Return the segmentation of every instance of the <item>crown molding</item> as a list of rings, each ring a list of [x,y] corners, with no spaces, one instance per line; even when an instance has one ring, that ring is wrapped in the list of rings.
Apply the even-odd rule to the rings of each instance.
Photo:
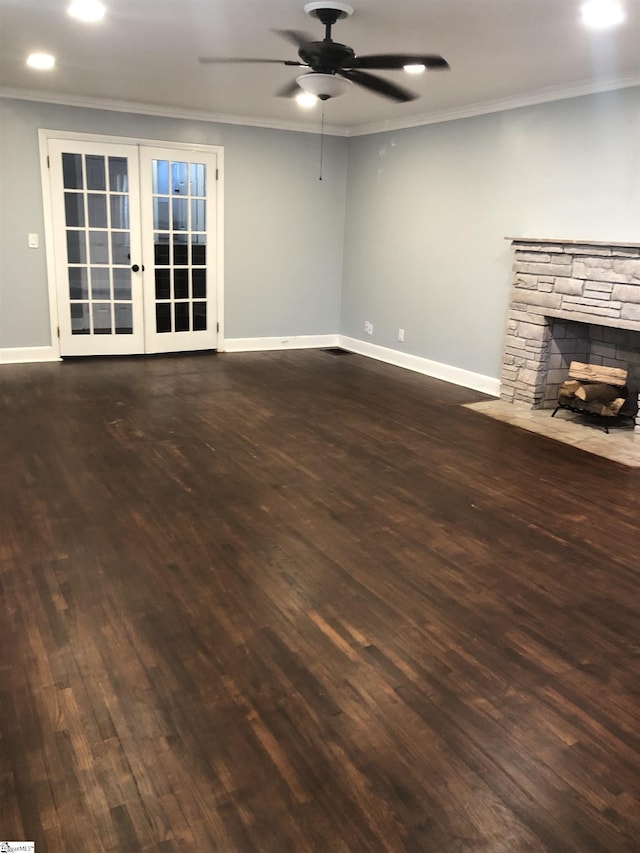
[[[40,91],[13,89],[0,87],[0,98],[38,102],[66,106],[152,116],[165,118],[254,127],[266,129],[318,134],[318,127],[293,122],[264,119],[248,116],[233,116],[172,107],[165,107],[153,104],[124,101],[104,98],[93,98]],[[348,129],[324,124],[324,134],[345,137],[349,135]]]
[[[583,81],[560,87],[549,87],[514,97],[480,102],[457,108],[433,112],[400,120],[391,120],[350,128],[347,135],[353,137],[411,128],[432,124],[445,122],[561,100],[615,90],[640,86],[640,75],[634,75],[603,82]]]
[[[514,97],[480,102],[457,108],[431,112],[401,120],[389,120],[347,128],[329,125],[324,126],[324,134],[342,137],[356,137],[441,123],[561,100],[640,86],[640,74],[601,82],[583,81],[560,87],[550,87]],[[0,88],[0,97],[75,107],[153,116],[172,119],[198,121],[304,133],[319,134],[318,127],[294,122],[270,120],[247,116],[235,116],[134,102],[58,94],[40,91]]]

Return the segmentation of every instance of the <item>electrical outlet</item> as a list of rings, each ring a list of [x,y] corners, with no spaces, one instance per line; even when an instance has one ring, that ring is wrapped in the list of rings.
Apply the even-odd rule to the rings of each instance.
[[[400,342],[404,342],[405,334],[405,330],[400,328],[398,331],[398,341]]]
[[[364,330],[366,334],[372,335],[373,333],[373,325],[370,321],[366,320],[364,324]]]

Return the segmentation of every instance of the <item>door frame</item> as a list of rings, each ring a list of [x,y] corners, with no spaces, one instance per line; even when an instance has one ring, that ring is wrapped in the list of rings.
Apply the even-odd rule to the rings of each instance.
[[[219,353],[224,349],[224,152],[223,146],[185,143],[136,137],[128,137],[46,129],[39,129],[38,134],[44,220],[44,232],[47,273],[51,343],[54,357],[61,358],[59,332],[59,309],[56,282],[56,258],[55,253],[53,200],[49,164],[49,140],[72,140],[82,142],[124,144],[140,147],[164,148],[192,152],[205,152],[217,155],[218,170],[216,186],[216,217],[215,229],[216,252],[215,263],[217,330],[216,335],[216,348]]]

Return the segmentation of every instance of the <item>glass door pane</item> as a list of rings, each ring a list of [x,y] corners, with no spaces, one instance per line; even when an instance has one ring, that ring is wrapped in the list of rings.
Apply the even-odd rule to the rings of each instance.
[[[165,334],[173,332],[206,331],[206,164],[151,158],[153,220],[156,334]],[[202,279],[195,298],[192,281],[194,275]]]

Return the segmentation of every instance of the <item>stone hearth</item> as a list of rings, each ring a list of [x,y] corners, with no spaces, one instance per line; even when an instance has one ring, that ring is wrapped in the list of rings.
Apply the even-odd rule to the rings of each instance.
[[[553,405],[559,382],[565,379],[570,360],[575,360],[628,369],[631,397],[630,412],[636,416],[636,431],[640,433],[640,413],[635,403],[640,401],[640,244],[625,244],[518,238],[511,241],[514,252],[513,283],[507,324],[501,381],[501,399],[511,402],[519,401],[535,408]]]

